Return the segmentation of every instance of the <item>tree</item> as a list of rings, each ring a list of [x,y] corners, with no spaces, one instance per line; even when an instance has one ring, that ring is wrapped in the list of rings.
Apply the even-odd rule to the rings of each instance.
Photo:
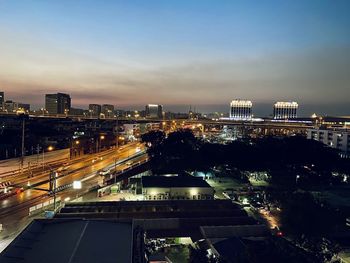
[[[162,131],[151,131],[147,133],[141,135],[141,138],[142,142],[147,143],[145,144],[149,147],[156,148],[161,145],[165,138],[165,133]]]
[[[209,257],[208,259],[206,250],[202,249],[193,248],[191,245],[189,248],[190,255],[189,256],[189,263],[208,263],[209,261]]]

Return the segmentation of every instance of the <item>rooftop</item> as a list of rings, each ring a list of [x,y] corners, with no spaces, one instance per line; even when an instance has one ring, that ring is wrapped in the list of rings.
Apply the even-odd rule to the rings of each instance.
[[[118,222],[111,220],[94,220],[72,219],[52,219],[54,220],[36,219],[0,254],[0,262],[4,263],[21,262],[48,262],[52,263],[79,262],[89,263],[96,262],[132,262],[133,235],[132,224]]]

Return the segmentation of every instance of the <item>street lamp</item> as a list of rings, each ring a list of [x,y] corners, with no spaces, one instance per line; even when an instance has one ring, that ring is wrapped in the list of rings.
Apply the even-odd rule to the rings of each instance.
[[[116,184],[116,169],[117,161],[118,157],[115,157],[114,162],[114,184]]]
[[[82,189],[82,182],[80,181],[73,181],[73,189],[78,190]],[[78,193],[76,193],[76,199],[78,199]]]
[[[42,157],[43,167],[43,172],[45,168],[45,148],[43,147]],[[48,146],[47,151],[51,151],[55,149],[54,148],[53,146]]]
[[[73,181],[73,189],[77,189],[77,190],[82,188],[82,182],[80,181]]]
[[[300,175],[296,175],[296,185],[298,182],[299,177],[300,179]]]
[[[102,142],[103,139],[104,141],[105,137],[106,136],[102,135],[99,137],[99,147],[98,152],[102,151],[101,150],[101,146]]]

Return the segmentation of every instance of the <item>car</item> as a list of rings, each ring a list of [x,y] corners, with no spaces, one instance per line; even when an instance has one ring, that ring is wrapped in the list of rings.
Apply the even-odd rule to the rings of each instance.
[[[92,163],[94,163],[100,160],[103,160],[103,157],[95,157],[94,159],[93,157]]]
[[[133,162],[130,161],[126,162],[126,164],[127,166],[131,166],[133,164],[131,163]]]
[[[68,170],[69,166],[63,166],[57,169],[59,170],[56,171],[64,171]]]
[[[100,171],[99,174],[102,175],[108,175],[110,173],[110,169],[104,169]]]

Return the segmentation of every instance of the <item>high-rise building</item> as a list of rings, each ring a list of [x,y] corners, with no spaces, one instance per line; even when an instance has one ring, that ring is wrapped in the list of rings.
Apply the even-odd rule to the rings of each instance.
[[[162,119],[163,115],[163,106],[161,105],[153,104],[149,104],[145,106],[145,114],[146,118],[155,118]]]
[[[45,107],[49,114],[68,114],[71,108],[71,99],[69,95],[61,93],[56,93],[58,94],[46,94],[45,97]]]
[[[90,112],[89,116],[91,117],[93,116],[95,117],[99,117],[101,113],[101,105],[97,104],[89,104],[89,114]]]
[[[230,118],[234,120],[250,120],[252,117],[252,102],[249,100],[243,100],[237,99],[239,100],[233,100],[230,105]]]
[[[4,109],[4,103],[5,101],[4,96],[4,92],[0,92],[0,111],[3,111]]]
[[[114,115],[114,106],[109,104],[103,104],[101,110],[103,114],[104,114],[106,118],[112,118]]]
[[[273,118],[276,119],[290,119],[297,118],[297,114],[298,104],[297,102],[276,102],[274,105],[273,114]]]

